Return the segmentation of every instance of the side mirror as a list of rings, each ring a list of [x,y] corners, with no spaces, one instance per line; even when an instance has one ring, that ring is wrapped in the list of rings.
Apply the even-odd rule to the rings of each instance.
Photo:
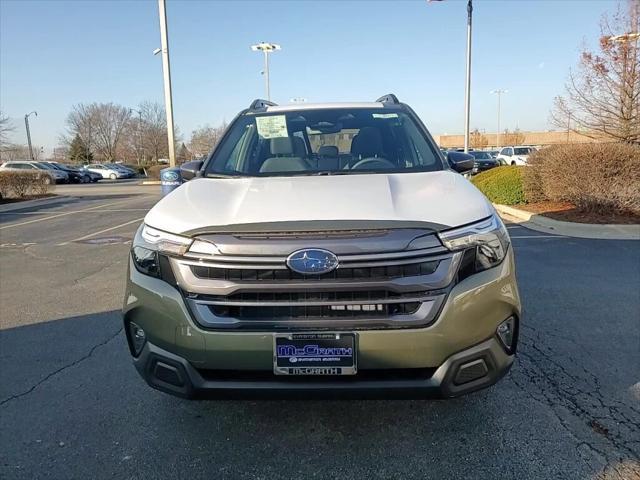
[[[204,162],[199,160],[195,161],[185,162],[180,168],[181,175],[183,180],[186,181],[194,178],[198,176]]]
[[[475,158],[471,155],[463,152],[449,151],[447,154],[447,160],[452,169],[459,173],[464,173],[473,170]]]

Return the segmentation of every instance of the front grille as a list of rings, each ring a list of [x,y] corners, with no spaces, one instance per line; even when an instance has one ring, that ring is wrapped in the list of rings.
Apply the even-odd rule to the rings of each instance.
[[[191,251],[179,258],[170,258],[178,286],[184,293],[189,309],[202,327],[216,329],[240,328],[261,330],[326,329],[336,328],[353,330],[373,328],[394,328],[423,326],[433,321],[443,305],[447,289],[452,282],[460,260],[460,254],[447,251],[435,236],[414,230],[327,232],[284,234],[272,233],[261,235],[252,234],[208,236],[206,240],[217,245],[222,254],[200,254]],[[286,259],[293,251],[314,247],[323,248],[336,253],[340,266],[331,272],[320,275],[303,275],[287,268]]]
[[[256,269],[234,268],[222,268],[194,265],[190,267],[196,278],[232,281],[262,281],[266,282],[289,281],[310,281],[308,282],[327,280],[375,280],[400,278],[432,274],[438,266],[439,261],[428,261],[403,265],[389,265],[373,267],[347,268],[339,268],[328,273],[320,275],[304,275],[288,269]]]

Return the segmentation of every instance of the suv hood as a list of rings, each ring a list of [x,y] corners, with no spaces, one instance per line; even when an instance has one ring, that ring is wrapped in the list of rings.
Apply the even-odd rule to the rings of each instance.
[[[310,221],[334,222],[344,225],[352,223],[366,229],[367,223],[376,224],[393,222],[408,223],[421,222],[426,227],[438,230],[470,223],[491,215],[494,210],[486,199],[472,184],[459,174],[449,171],[438,172],[320,176],[256,177],[228,179],[200,178],[186,182],[157,203],[146,215],[144,222],[155,228],[173,233],[186,235],[211,231],[233,231],[235,227],[242,225],[241,231],[251,230],[254,224],[254,231],[277,230],[276,222],[280,222],[282,230],[290,229],[292,222],[306,224]]]

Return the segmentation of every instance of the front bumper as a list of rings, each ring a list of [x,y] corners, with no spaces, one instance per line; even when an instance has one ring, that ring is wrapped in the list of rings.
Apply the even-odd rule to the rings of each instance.
[[[510,316],[520,319],[520,302],[515,276],[512,249],[501,265],[466,278],[452,288],[436,320],[423,328],[408,328],[365,330],[358,331],[358,372],[355,376],[286,378],[273,375],[273,333],[268,331],[224,331],[203,329],[193,319],[180,292],[165,281],[140,274],[130,262],[124,309],[125,328],[132,321],[145,330],[147,343],[134,362],[139,372],[150,385],[165,392],[189,398],[208,397],[216,398],[269,396],[428,397],[450,397],[467,393],[492,385],[504,375],[513,363],[514,355],[505,351],[496,335],[497,326]],[[455,381],[461,367],[470,364],[484,364],[486,371],[482,376],[462,384]]]
[[[403,369],[394,379],[393,373],[377,371],[352,376],[330,377],[294,377],[269,375],[262,371],[235,372],[198,370],[187,360],[147,342],[138,358],[134,358],[135,367],[150,386],[164,392],[187,398],[227,399],[232,398],[434,398],[453,397],[472,392],[493,385],[506,374],[513,364],[514,356],[506,353],[495,337],[451,356],[436,369],[418,369],[409,376]],[[478,369],[470,374],[480,377],[470,381],[464,381],[470,369]]]

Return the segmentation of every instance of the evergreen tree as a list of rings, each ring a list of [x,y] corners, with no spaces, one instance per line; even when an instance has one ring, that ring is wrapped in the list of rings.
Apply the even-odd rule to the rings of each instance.
[[[77,133],[70,146],[69,151],[69,158],[71,162],[78,163],[82,163],[91,162],[93,159],[93,154],[89,150],[86,145]]]

